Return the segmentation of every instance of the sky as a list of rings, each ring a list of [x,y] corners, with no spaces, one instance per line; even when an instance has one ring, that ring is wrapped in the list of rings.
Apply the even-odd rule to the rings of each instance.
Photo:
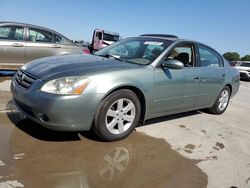
[[[123,38],[151,33],[172,34],[176,35],[181,38],[190,39],[204,43],[216,49],[222,54],[229,51],[234,52],[238,52],[242,57],[250,53],[250,0],[154,0],[60,0],[1,0],[0,5],[0,21],[12,21],[28,23],[46,27],[53,29],[73,40],[82,40],[90,42],[95,28],[98,28],[120,33]]]

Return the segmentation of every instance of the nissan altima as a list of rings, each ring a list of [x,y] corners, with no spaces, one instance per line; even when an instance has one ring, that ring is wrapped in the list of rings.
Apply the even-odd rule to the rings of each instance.
[[[58,56],[38,59],[24,65],[15,75],[12,80],[11,89],[15,103],[19,109],[25,116],[50,129],[61,131],[81,131],[92,130],[101,140],[110,141],[122,139],[128,136],[139,123],[143,124],[145,120],[167,115],[200,109],[206,109],[215,114],[222,114],[228,106],[230,98],[236,94],[239,88],[239,72],[234,68],[230,67],[228,63],[217,51],[206,45],[195,41],[180,39],[174,35],[152,34],[147,34],[137,37],[128,38],[115,43],[91,55],[74,55]]]

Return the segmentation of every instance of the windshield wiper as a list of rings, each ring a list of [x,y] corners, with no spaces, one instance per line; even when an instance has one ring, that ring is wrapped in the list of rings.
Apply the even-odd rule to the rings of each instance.
[[[103,55],[97,54],[95,54],[95,55],[107,58],[111,59],[111,58],[124,62],[122,61],[127,61],[122,59],[121,59],[115,56],[116,55],[108,54]]]

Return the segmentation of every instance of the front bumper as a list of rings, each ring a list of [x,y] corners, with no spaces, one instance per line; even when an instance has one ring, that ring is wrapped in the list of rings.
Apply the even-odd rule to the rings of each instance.
[[[40,91],[40,88],[43,83],[40,79],[35,83],[30,88],[26,89],[22,87],[13,78],[11,85],[11,90],[13,97],[18,109],[23,113],[29,118],[40,124],[45,127],[53,130],[66,131],[81,131],[90,130],[94,117],[97,107],[103,96],[103,94],[94,94],[90,95],[86,94],[70,96],[64,96],[46,93]]]

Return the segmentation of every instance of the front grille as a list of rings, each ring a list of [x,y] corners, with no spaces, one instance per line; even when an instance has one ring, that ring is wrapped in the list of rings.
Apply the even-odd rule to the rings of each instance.
[[[26,89],[30,88],[32,85],[37,79],[37,78],[29,74],[24,72],[24,71],[20,69],[20,71],[19,69],[15,75],[15,79],[17,83],[21,86]]]

